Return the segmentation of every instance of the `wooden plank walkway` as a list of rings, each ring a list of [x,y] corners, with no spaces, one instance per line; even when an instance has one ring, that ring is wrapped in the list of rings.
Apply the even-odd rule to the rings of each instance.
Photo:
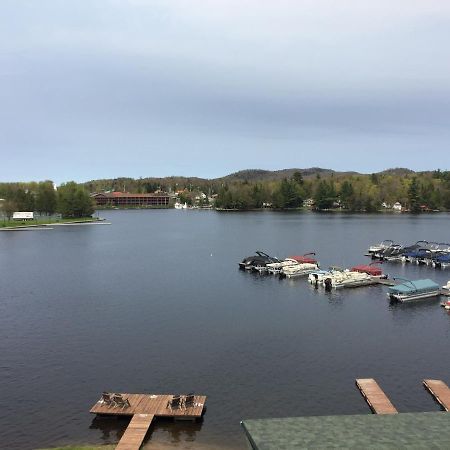
[[[376,414],[394,414],[399,413],[374,379],[356,379],[356,383],[361,393],[372,410]]]
[[[116,450],[135,450],[140,448],[147,432],[154,417],[154,415],[150,414],[135,414],[132,418],[126,430],[121,439],[116,447]]]
[[[450,412],[450,389],[445,382],[440,380],[436,380],[424,379],[423,383],[425,387],[442,407],[445,411]]]

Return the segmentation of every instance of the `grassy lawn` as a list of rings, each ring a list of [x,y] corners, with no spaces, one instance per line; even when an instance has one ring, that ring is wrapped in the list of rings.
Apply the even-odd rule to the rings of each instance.
[[[72,446],[56,447],[44,449],[37,449],[40,450],[112,450],[117,446],[113,445],[103,445],[101,446]]]
[[[99,220],[95,217],[75,218],[65,218],[45,217],[40,218],[26,221],[6,220],[0,221],[0,228],[11,228],[22,227],[43,225],[60,223],[83,222],[91,222]]]

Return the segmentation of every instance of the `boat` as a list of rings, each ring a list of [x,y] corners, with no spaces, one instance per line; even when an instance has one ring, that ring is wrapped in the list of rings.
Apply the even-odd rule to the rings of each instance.
[[[325,287],[325,282],[333,288],[343,288],[358,287],[363,286],[372,285],[376,283],[372,276],[365,272],[345,271],[343,273],[333,276],[323,281]]]
[[[277,262],[281,262],[277,258],[269,256],[269,255],[261,251],[255,251],[255,255],[249,256],[243,259],[239,264],[239,268],[242,270],[256,270],[261,272],[267,270],[267,264]]]
[[[445,269],[445,268],[450,267],[450,253],[442,252],[438,253],[437,253],[433,256],[432,263],[433,267]]]
[[[288,265],[282,269],[280,273],[280,277],[285,277],[289,278],[307,275],[319,269],[318,265],[313,263],[298,263],[296,264]]]
[[[418,249],[405,252],[402,257],[403,262],[407,262],[419,264],[425,264],[429,265],[431,263],[433,255],[431,251],[427,248],[418,248]]]
[[[443,306],[446,310],[450,310],[450,300],[445,301],[441,302],[441,306]]]
[[[289,258],[286,258],[282,261],[278,262],[270,263],[266,265],[268,273],[275,274],[277,274],[281,272],[283,268],[288,266],[291,265],[295,265],[299,262],[292,258],[288,257]]]
[[[401,284],[388,288],[388,297],[392,300],[397,300],[401,302],[407,302],[415,300],[420,300],[426,298],[435,297],[440,295],[440,288],[438,284],[429,279],[421,279],[417,280],[406,280]]]
[[[324,280],[337,273],[345,272],[343,271],[346,270],[342,268],[337,266],[332,266],[327,270],[316,270],[311,272],[308,276],[308,281],[312,284],[324,285],[323,284]]]
[[[188,207],[187,203],[186,202],[183,204],[179,202],[177,202],[174,204],[174,208],[177,209],[187,209]]]
[[[391,240],[383,240],[381,243],[372,245],[370,246],[369,247],[367,251],[369,255],[370,256],[380,252],[386,248],[395,243]]]
[[[392,262],[397,261],[401,261],[405,250],[403,246],[399,244],[394,244],[384,250],[379,256],[379,259],[383,261],[387,261]]]
[[[450,281],[448,281],[446,285],[442,286],[442,289],[450,292]]]

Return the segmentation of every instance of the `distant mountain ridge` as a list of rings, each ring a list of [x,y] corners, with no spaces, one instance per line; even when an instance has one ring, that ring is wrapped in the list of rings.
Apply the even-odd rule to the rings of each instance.
[[[212,183],[235,182],[250,182],[279,181],[285,178],[291,178],[295,172],[300,172],[305,179],[319,176],[325,178],[332,176],[338,177],[345,176],[366,176],[369,174],[352,171],[336,171],[331,169],[316,167],[308,168],[291,168],[276,170],[252,169],[247,169],[239,171],[220,177],[207,179],[207,178],[183,176],[151,177],[146,177],[139,179],[140,181],[157,183],[159,184],[168,183],[175,185],[180,183],[198,185]],[[88,187],[96,184],[110,185],[122,190],[122,185],[128,182],[139,180],[129,177],[119,177],[112,179],[99,179],[82,183]],[[391,168],[374,173],[378,175],[390,175],[401,176],[410,175],[416,173],[430,173],[433,171],[416,172],[407,168]]]

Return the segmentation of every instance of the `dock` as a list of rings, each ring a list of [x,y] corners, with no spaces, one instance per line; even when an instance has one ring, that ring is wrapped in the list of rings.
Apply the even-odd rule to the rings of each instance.
[[[117,450],[138,450],[141,446],[148,430],[154,418],[158,417],[173,418],[177,421],[179,420],[194,421],[201,418],[204,412],[206,396],[196,395],[191,406],[171,408],[168,404],[174,395],[137,394],[121,393],[120,395],[129,402],[129,406],[113,406],[105,402],[101,399],[97,401],[91,409],[89,413],[104,416],[131,416],[131,420],[129,424],[117,446]]]
[[[373,412],[373,413],[378,414],[394,414],[398,413],[398,412],[389,399],[383,391],[375,380],[370,378],[371,379],[356,379],[356,384],[358,388]]]
[[[372,277],[373,281],[377,284],[388,286],[393,286],[397,283],[391,279],[387,279],[376,277]]]
[[[445,382],[440,380],[436,380],[424,379],[423,383],[425,387],[442,407],[445,411],[450,412],[450,389]]]

